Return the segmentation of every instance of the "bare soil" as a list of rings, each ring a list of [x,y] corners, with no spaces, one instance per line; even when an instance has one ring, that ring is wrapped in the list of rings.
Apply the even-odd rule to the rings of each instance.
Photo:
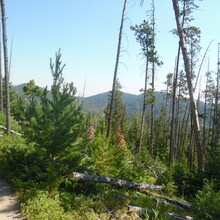
[[[10,186],[0,174],[0,220],[19,220],[23,219],[20,210],[20,204],[18,200],[16,200],[15,196]]]

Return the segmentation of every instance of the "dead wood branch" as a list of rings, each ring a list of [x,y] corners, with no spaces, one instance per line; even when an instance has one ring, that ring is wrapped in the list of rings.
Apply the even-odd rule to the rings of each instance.
[[[142,190],[140,191],[149,195],[152,195],[154,197],[163,199],[169,203],[172,204],[176,205],[185,209],[189,209],[191,206],[191,204],[190,203],[185,201],[181,201],[167,197],[153,192],[151,192],[147,190]]]
[[[172,218],[180,220],[193,220],[193,218],[189,216],[184,216],[174,213],[169,212],[165,212],[165,215]],[[138,213],[139,214],[140,214],[144,211],[142,210],[147,210],[147,208],[146,209],[141,207],[134,206],[128,205],[128,207],[129,211],[133,211]],[[151,210],[149,210],[147,211],[151,212]]]
[[[165,215],[169,217],[171,217],[175,219],[182,220],[192,220],[195,218],[188,216],[184,216],[174,213],[166,212]]]
[[[69,174],[70,179],[71,178],[78,179],[85,181],[93,181],[101,183],[105,183],[122,187],[126,187],[131,188],[142,190],[143,189],[160,190],[164,187],[157,185],[150,184],[144,183],[140,183],[132,182],[120,179],[105,177],[107,176],[102,176],[90,175],[74,172],[73,172]]]
[[[11,133],[14,134],[21,136],[23,135],[19,133],[14,131],[15,130],[10,130]],[[7,131],[7,128],[4,126],[0,125],[0,128],[6,131]]]

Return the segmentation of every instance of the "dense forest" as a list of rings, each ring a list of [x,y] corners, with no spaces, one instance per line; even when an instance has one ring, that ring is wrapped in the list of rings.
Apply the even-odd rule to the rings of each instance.
[[[127,0],[123,3],[117,46],[115,67],[113,75],[112,90],[103,96],[99,96],[89,102],[87,98],[81,97],[76,97],[76,89],[72,82],[66,84],[63,73],[65,68],[60,49],[55,53],[55,57],[50,59],[50,67],[52,84],[51,88],[41,88],[36,85],[34,79],[22,85],[19,93],[15,92],[9,78],[10,66],[7,42],[7,35],[5,1],[1,0],[1,28],[2,36],[0,42],[0,172],[12,185],[21,203],[21,207],[24,218],[37,220],[86,219],[156,219],[220,219],[220,132],[219,119],[220,115],[219,94],[220,58],[218,56],[218,71],[214,73],[208,69],[205,74],[206,78],[205,89],[197,91],[203,67],[203,62],[207,55],[208,47],[201,61],[198,56],[201,50],[200,42],[201,32],[199,27],[193,26],[193,13],[199,6],[199,2],[192,0],[173,0],[167,3],[173,4],[173,14],[177,23],[171,34],[176,35],[180,42],[175,46],[177,51],[174,71],[167,74],[167,79],[164,83],[166,90],[161,93],[155,91],[157,68],[163,65],[156,47],[155,9],[154,0],[151,0],[151,8],[146,8],[148,12],[142,23],[130,27],[130,31],[133,33],[145,62],[145,77],[139,98],[121,92],[122,87],[118,75],[118,68],[120,64],[121,46],[127,4]]]

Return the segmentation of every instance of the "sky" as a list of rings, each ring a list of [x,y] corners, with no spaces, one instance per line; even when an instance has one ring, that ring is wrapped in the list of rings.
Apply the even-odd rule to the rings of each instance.
[[[116,57],[118,39],[121,15],[123,6],[123,0],[40,0],[6,0],[7,29],[8,37],[8,47],[12,48],[10,80],[14,86],[28,81],[34,79],[37,86],[50,88],[52,81],[52,76],[50,70],[50,58],[54,59],[56,50],[61,49],[63,64],[66,64],[63,75],[66,82],[73,82],[77,90],[77,95],[83,95],[84,85],[85,87],[85,96],[89,96],[104,92],[111,90]],[[134,34],[130,29],[131,25],[139,24],[146,18],[149,13],[151,1],[145,0],[143,6],[140,8],[140,0],[128,0],[123,35],[122,48],[118,76],[123,91],[134,94],[140,94],[139,90],[144,87],[144,61],[139,44],[135,40]],[[172,0],[155,0],[156,32],[156,49],[160,59],[165,64],[156,70],[156,90],[160,91],[165,88],[164,83],[169,72],[173,72],[178,43],[178,38],[169,32],[176,27],[172,5]],[[194,14],[195,20],[192,24],[201,28],[201,44],[202,48],[201,53],[198,57],[201,59],[210,41],[214,40],[208,52],[201,74],[204,75],[207,70],[208,62],[208,57],[210,61],[210,70],[216,72],[217,68],[217,62],[218,42],[220,42],[220,13],[219,15],[220,4],[219,0],[205,0],[201,1],[196,1],[200,8]],[[204,77],[201,82],[204,86]]]

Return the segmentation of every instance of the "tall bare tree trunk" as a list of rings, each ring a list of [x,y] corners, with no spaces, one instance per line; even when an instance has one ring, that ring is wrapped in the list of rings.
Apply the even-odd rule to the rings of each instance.
[[[198,162],[198,166],[200,170],[204,170],[203,150],[200,137],[200,128],[198,114],[196,104],[194,98],[192,82],[192,75],[190,65],[185,39],[180,13],[178,0],[172,0],[173,4],[178,32],[183,56],[185,69],[187,80],[188,87],[189,91],[191,110],[191,112],[193,120],[193,126],[195,138],[195,142],[197,151]]]
[[[173,163],[175,159],[176,144],[175,131],[175,127],[176,119],[175,115],[176,97],[177,80],[178,76],[179,68],[180,50],[180,44],[179,44],[177,56],[176,61],[174,74],[173,81],[173,86],[172,103],[172,107],[171,122],[171,126],[170,143],[170,163]]]
[[[154,149],[154,141],[155,137],[154,124],[154,101],[151,105],[151,139],[150,154],[153,155]],[[155,11],[154,0],[152,0],[152,21],[153,37],[153,56],[156,56],[154,55],[155,51]],[[153,95],[154,95],[155,85],[154,86],[155,76],[155,57],[153,57],[152,64],[152,83],[151,81],[152,91]]]
[[[10,118],[10,102],[9,85],[9,72],[8,55],[7,40],[6,23],[5,5],[5,1],[3,0],[1,0],[1,4],[2,26],[3,44],[4,60],[5,78],[5,84],[6,102],[6,118],[7,130],[9,134],[11,129]]]
[[[3,107],[4,109],[3,104],[3,84],[2,69],[2,41],[0,36],[0,112],[3,116]],[[2,26],[0,23],[0,35],[1,37]],[[0,12],[1,14],[1,9]]]
[[[169,86],[167,82],[166,96],[165,103],[165,118],[163,128],[163,132],[165,135],[164,139],[165,137],[166,139],[166,146],[168,145],[169,137],[168,138],[169,134],[168,136],[169,128],[169,120],[170,122],[169,118],[169,114],[167,117],[167,112],[169,112],[168,108],[169,104],[168,106],[169,96]]]
[[[127,0],[124,0],[124,4],[122,13],[120,29],[119,34],[118,45],[116,59],[114,74],[113,80],[112,91],[110,104],[110,108],[108,120],[107,130],[106,137],[109,137],[111,131],[112,121],[113,110],[113,106],[115,95],[115,88],[117,77],[118,67],[120,55],[121,49],[121,45],[123,29],[125,13],[126,10]]]
[[[209,121],[208,130],[209,134],[208,135],[207,142],[209,145],[211,141],[212,143],[213,138],[212,135],[213,137],[213,120],[211,120],[214,115],[213,110],[214,112],[214,99],[213,97],[212,102],[210,105],[211,106],[209,112],[209,116],[210,120]],[[211,149],[213,150],[213,145],[211,145]],[[212,133],[210,133],[211,129],[212,127]]]
[[[143,104],[142,113],[141,122],[140,137],[138,150],[139,154],[141,151],[143,136],[144,130],[145,116],[146,110],[146,106],[147,102],[146,104],[147,92],[147,88],[148,72],[148,56],[146,59],[145,77],[145,82],[144,93]]]
[[[204,111],[203,116],[204,114],[203,123],[203,148],[205,149],[207,141],[206,134],[206,126],[207,110],[207,91],[208,87],[209,73],[209,67],[208,68],[208,69],[206,81],[205,95],[204,99],[205,97],[204,104]],[[208,65],[209,66],[209,63]]]
[[[217,66],[216,81],[216,85],[215,102],[214,114],[213,127],[213,136],[212,140],[214,144],[218,143],[219,137],[220,126],[219,125],[219,99],[220,77],[220,43],[218,43],[218,59]]]

